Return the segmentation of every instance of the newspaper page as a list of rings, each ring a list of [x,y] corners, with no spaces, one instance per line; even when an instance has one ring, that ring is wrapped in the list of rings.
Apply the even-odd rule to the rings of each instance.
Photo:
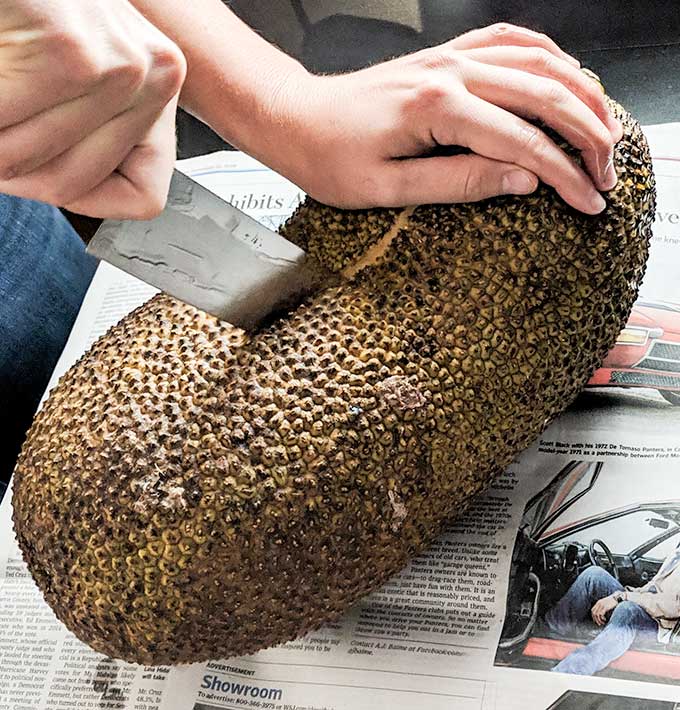
[[[349,611],[343,619],[301,639],[250,656],[179,667],[142,667],[107,658],[83,645],[58,622],[31,581],[13,537],[9,494],[0,508],[0,710],[46,709],[197,710],[367,710],[376,706],[502,710],[590,709],[677,710],[680,706],[680,640],[671,614],[680,594],[675,556],[680,536],[680,493],[676,481],[680,460],[680,124],[647,128],[655,159],[659,198],[651,256],[640,298],[620,339],[577,402],[499,477],[486,495],[479,497],[465,515],[401,573]],[[212,190],[274,228],[284,220],[303,196],[295,186],[242,153],[220,153],[183,162],[179,167]],[[49,387],[109,327],[155,292],[152,288],[106,264],[100,265]],[[602,612],[601,627],[593,621],[593,608],[620,590],[631,597]]]

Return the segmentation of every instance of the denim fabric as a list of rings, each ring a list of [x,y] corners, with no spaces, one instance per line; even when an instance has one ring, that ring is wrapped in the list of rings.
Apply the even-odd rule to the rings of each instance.
[[[65,343],[97,262],[85,253],[82,241],[57,209],[47,205],[0,194],[0,481],[6,482],[10,477],[19,449],[48,380]]]
[[[638,634],[648,634],[655,639],[658,631],[658,623],[636,603],[623,601],[612,612],[605,626],[595,639],[585,646],[574,651],[557,664],[552,670],[557,672],[586,675],[591,675],[605,667],[628,650]],[[574,629],[584,625],[591,629],[593,623],[590,619],[590,611],[597,601],[625,588],[614,577],[600,567],[592,566],[582,572],[564,596],[546,616],[545,620],[551,630],[562,635],[573,635]]]

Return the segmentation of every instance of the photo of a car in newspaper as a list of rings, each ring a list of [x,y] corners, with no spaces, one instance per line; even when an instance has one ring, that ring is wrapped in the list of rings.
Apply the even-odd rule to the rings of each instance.
[[[659,301],[637,300],[626,326],[619,336],[615,345],[610,351],[601,367],[594,374],[586,387],[592,388],[601,387],[649,388],[657,390],[664,399],[674,406],[680,406],[680,304]]]
[[[513,552],[504,624],[496,656],[496,665],[625,678],[680,684],[680,498],[668,499],[673,487],[673,465],[638,463],[634,475],[615,462],[571,461],[526,505]]]
[[[680,710],[680,702],[646,699],[635,697],[627,697],[588,692],[568,690],[559,699],[549,706],[548,710]]]

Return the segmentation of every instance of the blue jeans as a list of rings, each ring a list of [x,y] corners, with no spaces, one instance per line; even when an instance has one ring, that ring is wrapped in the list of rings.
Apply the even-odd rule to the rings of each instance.
[[[82,241],[58,210],[47,205],[0,194],[0,499],[13,469],[17,454],[55,364],[62,350],[96,266],[96,261],[85,253]]]
[[[638,634],[650,635],[656,639],[658,628],[657,622],[640,606],[632,602],[625,601],[618,604],[612,612],[604,628],[595,639],[585,646],[574,651],[557,664],[552,670],[558,672],[586,675],[591,675],[605,667],[628,650]],[[561,635],[573,635],[574,627],[585,626],[592,628],[592,622],[588,623],[593,605],[599,600],[625,588],[614,577],[599,566],[591,566],[582,572],[559,602],[546,615],[545,620],[551,630]]]

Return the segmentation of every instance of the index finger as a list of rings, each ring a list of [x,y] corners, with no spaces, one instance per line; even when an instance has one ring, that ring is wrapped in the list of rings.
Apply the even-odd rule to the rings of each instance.
[[[81,98],[87,93],[83,88],[77,86],[64,77],[56,76],[45,77],[37,76],[12,78],[0,76],[0,95],[3,99],[0,103],[0,128],[6,128],[20,123],[44,111]]]
[[[159,118],[142,141],[134,147],[114,172],[98,185],[67,206],[68,210],[81,214],[111,219],[150,219],[158,215],[165,205],[176,155],[175,144],[175,114],[178,100],[176,96],[164,109]]]
[[[540,47],[578,67],[580,63],[577,59],[564,51],[548,35],[508,23],[497,23],[483,28],[472,30],[460,36],[449,41],[449,46],[460,50],[503,45],[510,45],[528,47]]]

